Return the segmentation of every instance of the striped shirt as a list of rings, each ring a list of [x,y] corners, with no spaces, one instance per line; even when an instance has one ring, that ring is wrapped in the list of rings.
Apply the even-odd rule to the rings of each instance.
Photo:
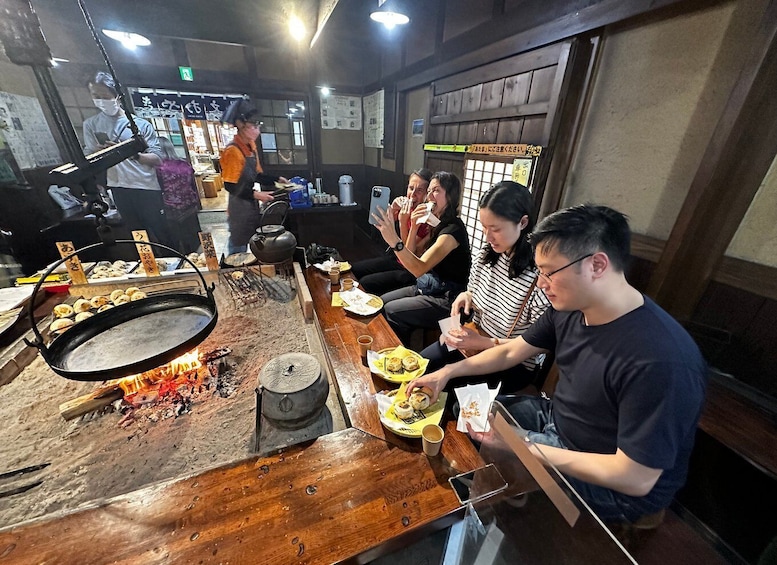
[[[473,321],[489,336],[501,339],[518,337],[535,321],[540,317],[550,304],[543,291],[535,286],[517,323],[515,321],[525,297],[537,275],[533,268],[526,268],[515,280],[508,276],[510,260],[505,253],[500,254],[496,263],[492,267],[483,261],[489,246],[485,245],[481,250],[477,258],[473,261],[467,289],[472,295],[475,312]],[[523,362],[526,367],[532,370],[544,360],[544,353]],[[516,323],[510,335],[507,334]]]

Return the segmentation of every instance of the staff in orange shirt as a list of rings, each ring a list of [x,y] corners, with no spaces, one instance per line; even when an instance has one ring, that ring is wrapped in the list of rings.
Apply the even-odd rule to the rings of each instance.
[[[227,255],[246,251],[249,240],[260,226],[261,216],[259,208],[259,202],[265,203],[275,199],[271,193],[254,190],[254,183],[271,184],[277,181],[288,182],[286,178],[264,174],[258,155],[255,141],[260,133],[260,119],[258,111],[243,100],[237,100],[231,104],[221,120],[233,125],[239,130],[233,140],[223,152],[220,158],[221,172],[225,188],[229,192],[228,205],[228,224],[230,232],[227,247]]]

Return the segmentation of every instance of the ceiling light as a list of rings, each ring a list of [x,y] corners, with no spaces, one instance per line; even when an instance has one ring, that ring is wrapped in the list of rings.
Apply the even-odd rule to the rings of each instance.
[[[403,25],[409,23],[410,19],[403,11],[396,1],[392,2],[388,0],[378,1],[378,8],[369,15],[371,19],[383,24],[387,29],[391,29],[397,25]]]
[[[137,33],[117,31],[115,30],[103,29],[102,31],[106,36],[119,42],[126,48],[132,50],[139,46],[147,46],[151,44],[149,39]]]
[[[331,87],[325,86],[317,86],[316,88],[320,89],[321,93],[321,95],[326,97],[326,96],[330,95],[332,91],[336,90],[337,89]]]
[[[289,23],[289,32],[295,39],[299,41],[303,39],[306,35],[306,31],[304,23],[295,15],[290,18]]]

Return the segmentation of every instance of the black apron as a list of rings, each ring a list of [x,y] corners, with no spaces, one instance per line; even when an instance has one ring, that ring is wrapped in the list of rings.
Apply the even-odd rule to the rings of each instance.
[[[257,156],[255,152],[245,158],[245,163],[236,187],[235,193],[230,193],[228,200],[228,222],[231,243],[236,247],[247,245],[250,239],[259,227],[261,219],[258,203],[253,197],[253,187],[257,174],[256,170]]]

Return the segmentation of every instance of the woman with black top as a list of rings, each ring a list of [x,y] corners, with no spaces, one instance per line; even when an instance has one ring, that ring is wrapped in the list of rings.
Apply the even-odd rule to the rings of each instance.
[[[459,203],[461,195],[461,182],[455,174],[447,172],[438,172],[432,176],[426,200],[434,205],[431,213],[440,222],[431,232],[429,245],[419,257],[416,253],[415,245],[417,232],[428,213],[426,206],[417,206],[411,215],[411,225],[407,247],[396,232],[394,213],[378,209],[378,214],[373,216],[376,221],[376,225],[387,244],[392,248],[406,269],[416,277],[416,284],[398,289],[382,295],[386,319],[404,344],[408,345],[411,331],[416,328],[436,328],[438,319],[448,315],[454,298],[465,289],[471,264],[470,249],[466,228],[459,217]]]

